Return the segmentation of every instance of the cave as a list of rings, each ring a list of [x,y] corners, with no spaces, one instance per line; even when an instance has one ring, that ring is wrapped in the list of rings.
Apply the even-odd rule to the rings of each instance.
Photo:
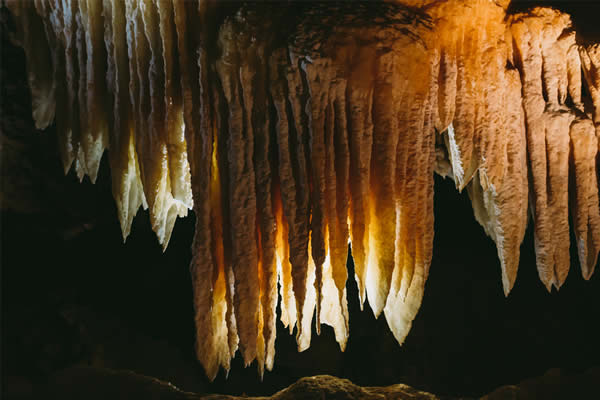
[[[1,329],[2,399],[227,398],[270,396],[275,399],[316,398],[531,399],[600,398],[600,278],[596,270],[600,245],[600,34],[598,1],[441,0],[335,1],[4,0],[1,7],[1,240],[2,322]]]

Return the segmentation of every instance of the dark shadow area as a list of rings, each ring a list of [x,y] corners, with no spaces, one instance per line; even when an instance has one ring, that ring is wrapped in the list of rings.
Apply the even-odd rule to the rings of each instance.
[[[547,7],[552,7],[566,13],[570,14],[575,28],[577,32],[580,41],[598,42],[600,38],[600,34],[597,15],[600,15],[600,1],[596,0],[575,0],[571,1],[561,0],[513,0],[508,9],[508,13],[514,13],[524,11],[530,8],[538,6]]]

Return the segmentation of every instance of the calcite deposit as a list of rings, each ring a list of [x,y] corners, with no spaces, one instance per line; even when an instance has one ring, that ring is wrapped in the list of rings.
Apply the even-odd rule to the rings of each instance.
[[[64,169],[95,180],[105,148],[112,171],[112,188],[125,240],[139,207],[148,208],[152,226],[163,248],[167,246],[176,219],[194,210],[196,225],[191,269],[197,332],[196,354],[212,380],[221,367],[228,371],[238,348],[246,365],[256,362],[260,373],[273,368],[278,303],[281,322],[295,334],[300,352],[310,346],[312,323],[332,325],[341,350],[345,348],[349,331],[346,285],[349,242],[361,306],[367,301],[376,317],[383,313],[397,341],[402,343],[420,306],[432,256],[433,232],[434,171],[453,179],[458,190],[468,192],[476,219],[497,246],[503,290],[508,296],[517,276],[520,248],[529,219],[533,225],[539,278],[548,290],[561,288],[569,272],[570,225],[573,231],[583,278],[590,279],[600,252],[600,215],[598,195],[598,154],[600,147],[600,45],[579,39],[569,16],[550,8],[537,8],[518,14],[507,14],[508,1],[436,1],[244,3],[170,0],[5,0],[16,22],[14,38],[26,52],[34,121],[40,130],[55,122]]]

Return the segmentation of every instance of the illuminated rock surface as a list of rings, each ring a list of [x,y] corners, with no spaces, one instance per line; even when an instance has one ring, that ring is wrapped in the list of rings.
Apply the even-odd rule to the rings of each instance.
[[[281,321],[296,335],[299,351],[309,347],[313,313],[318,323],[331,325],[342,351],[350,334],[346,287],[347,243],[351,243],[361,304],[366,300],[377,317],[383,312],[395,339],[402,344],[420,307],[433,249],[433,171],[444,171],[471,199],[475,218],[497,245],[504,294],[508,295],[515,282],[528,215],[533,217],[538,275],[548,290],[562,286],[569,271],[569,211],[584,279],[592,275],[600,248],[597,157],[600,129],[599,44],[578,44],[568,16],[547,8],[506,16],[505,5],[487,1],[407,2],[422,8],[407,8],[403,4],[319,5],[288,7],[245,6],[236,11],[216,9],[209,3],[148,0],[112,1],[41,1],[29,2],[7,1],[17,24],[16,38],[26,52],[35,126],[42,129],[55,121],[64,169],[95,180],[104,148],[109,148],[113,190],[124,239],[139,207],[149,207],[151,226],[165,249],[176,221],[193,207],[197,218],[192,267],[197,336],[197,356],[212,380],[240,349],[246,366],[256,359],[260,373],[273,367],[277,289],[280,283]]]

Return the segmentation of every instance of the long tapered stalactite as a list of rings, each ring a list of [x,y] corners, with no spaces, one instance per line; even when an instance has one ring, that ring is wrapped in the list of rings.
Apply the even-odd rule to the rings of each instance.
[[[507,16],[508,1],[436,1],[243,3],[171,0],[5,0],[15,22],[14,40],[25,50],[34,121],[40,130],[55,122],[63,168],[95,181],[104,150],[108,147],[113,193],[124,239],[140,206],[146,208],[160,244],[166,249],[175,221],[193,209],[196,220],[191,267],[196,327],[196,355],[211,380],[221,368],[228,372],[238,348],[246,365],[256,362],[260,375],[274,367],[277,317],[296,338],[300,352],[310,347],[313,322],[330,325],[343,352],[351,330],[346,287],[349,279],[357,283],[360,306],[367,302],[377,318],[382,312],[397,341],[402,344],[420,307],[431,262],[433,243],[434,171],[454,180],[458,190],[468,191],[475,218],[498,247],[501,287],[508,296],[518,274],[520,247],[529,220],[533,225],[537,267],[541,283],[549,290],[563,286],[573,260],[569,260],[569,231],[572,227],[583,278],[593,275],[600,249],[599,173],[600,125],[600,45],[579,39],[568,15],[545,7]],[[354,261],[354,277],[347,274],[348,245]]]

